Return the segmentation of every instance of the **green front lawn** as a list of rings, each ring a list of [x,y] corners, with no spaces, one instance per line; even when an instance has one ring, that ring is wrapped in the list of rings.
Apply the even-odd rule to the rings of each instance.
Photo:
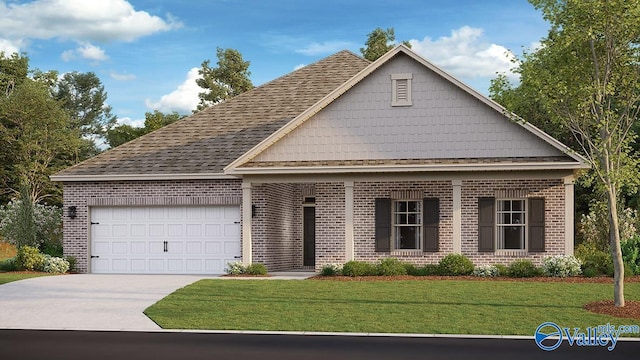
[[[639,324],[637,320],[616,318],[595,314],[582,309],[584,303],[612,298],[612,284],[587,284],[452,280],[339,282],[335,281],[239,280],[202,280],[175,292],[147,309],[145,313],[163,328],[183,329],[256,330],[289,331],[414,333],[532,335],[538,325],[549,320],[566,327],[586,327],[610,323],[617,325]],[[625,284],[626,299],[640,301],[640,283]]]

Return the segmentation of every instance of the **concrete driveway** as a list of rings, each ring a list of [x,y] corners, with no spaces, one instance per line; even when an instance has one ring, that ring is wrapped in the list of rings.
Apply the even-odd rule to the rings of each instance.
[[[0,328],[13,329],[58,329],[81,330],[115,330],[146,331],[161,330],[158,326],[142,313],[145,309],[172,292],[196,281],[208,277],[185,275],[102,275],[79,274],[33,278],[0,285]]]

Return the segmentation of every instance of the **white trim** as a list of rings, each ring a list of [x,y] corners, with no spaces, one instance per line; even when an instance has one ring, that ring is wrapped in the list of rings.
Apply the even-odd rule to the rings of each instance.
[[[564,178],[565,194],[565,217],[564,221],[565,243],[565,255],[574,255],[574,208],[575,204],[574,195],[574,180],[573,176],[569,176]]]
[[[239,175],[262,174],[308,174],[353,173],[390,172],[423,172],[462,171],[506,171],[529,170],[575,170],[588,168],[588,166],[573,162],[541,162],[537,163],[521,163],[515,164],[511,163],[497,164],[445,164],[423,165],[390,165],[368,166],[323,166],[315,167],[311,166],[289,167],[265,167],[235,168],[229,171],[228,174]]]
[[[462,254],[462,180],[452,180],[453,194],[452,192],[453,208],[452,218],[453,226],[452,232],[453,240],[453,253],[458,254]]]
[[[354,224],[354,181],[344,181],[345,193],[345,262],[347,262],[355,259],[355,247]]]
[[[94,175],[51,175],[49,180],[56,182],[71,182],[94,181],[141,181],[164,180],[204,180],[239,179],[239,177],[227,174],[219,173],[198,173],[196,174],[130,174]]]
[[[397,107],[412,106],[412,81],[413,75],[410,73],[403,73],[401,74],[391,74],[392,84],[392,96],[391,107]],[[399,81],[406,81],[406,99],[398,99],[398,93]]]
[[[529,238],[528,233],[530,224],[529,217],[530,215],[528,198],[524,197],[525,198],[495,198],[494,203],[495,210],[494,215],[495,219],[494,223],[495,231],[494,248],[496,253],[516,251],[528,252],[529,246],[528,247]],[[524,224],[499,224],[499,211],[498,203],[502,201],[523,201],[523,211],[518,211],[524,214]],[[524,248],[512,249],[498,248],[499,227],[509,227],[507,226],[523,228],[523,240]],[[513,213],[512,209],[507,213]]]
[[[252,262],[252,192],[252,182],[242,182],[242,237],[241,241],[242,247],[242,263],[249,266]]]

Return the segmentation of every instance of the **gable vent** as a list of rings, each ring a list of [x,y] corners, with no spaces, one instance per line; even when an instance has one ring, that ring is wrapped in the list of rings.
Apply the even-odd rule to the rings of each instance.
[[[412,101],[411,86],[412,74],[391,74],[392,82],[392,106],[412,106]]]

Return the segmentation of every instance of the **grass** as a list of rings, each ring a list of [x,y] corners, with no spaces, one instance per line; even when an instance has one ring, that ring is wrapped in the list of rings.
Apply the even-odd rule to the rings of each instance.
[[[412,333],[532,335],[538,325],[550,320],[562,326],[583,328],[608,323],[621,325],[638,324],[637,320],[615,318],[591,313],[582,309],[583,303],[612,298],[612,284],[588,284],[447,280],[368,282],[248,280],[202,280],[175,292],[147,309],[145,313],[163,328],[187,329],[304,331]],[[625,284],[626,299],[640,301],[640,283]]]

